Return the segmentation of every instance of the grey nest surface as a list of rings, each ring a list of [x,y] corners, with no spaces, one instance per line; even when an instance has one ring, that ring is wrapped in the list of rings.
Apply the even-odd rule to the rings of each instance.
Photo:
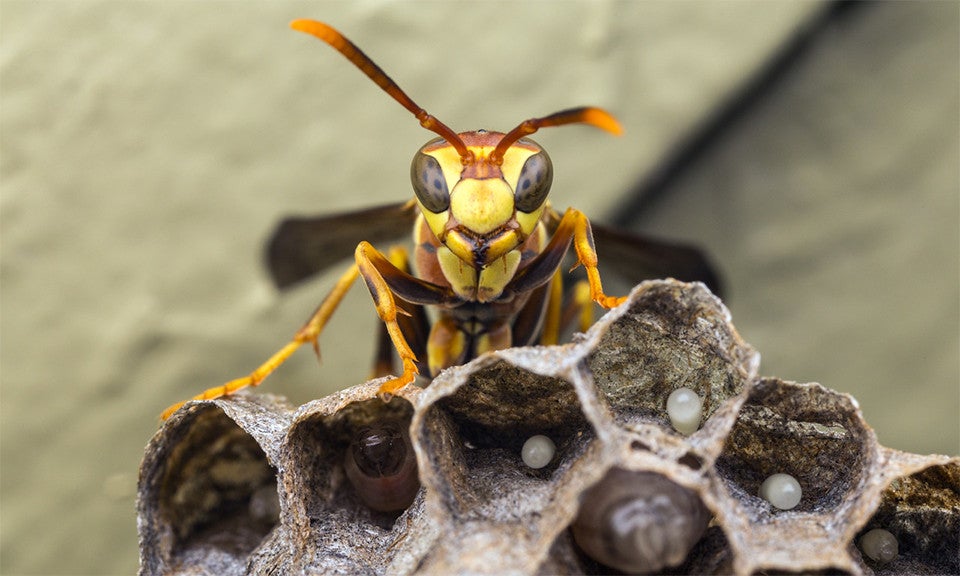
[[[667,280],[641,283],[625,302],[568,345],[507,349],[442,372],[426,387],[409,386],[386,404],[377,397],[378,379],[295,408],[275,396],[243,393],[211,401],[190,402],[166,422],[147,446],[140,472],[138,514],[142,574],[596,574],[617,573],[722,574],[811,573],[880,574],[960,573],[960,457],[913,455],[880,446],[853,398],[823,387],[758,376],[759,354],[738,335],[723,304],[703,286]],[[702,418],[692,434],[677,432],[666,407],[669,395],[680,387],[694,391],[701,402]],[[788,474],[800,487],[799,502],[785,510],[759,495],[762,483],[773,474]],[[524,443],[535,435],[551,439],[555,452],[538,468],[527,465]],[[875,529],[883,529],[892,539],[863,538]]]

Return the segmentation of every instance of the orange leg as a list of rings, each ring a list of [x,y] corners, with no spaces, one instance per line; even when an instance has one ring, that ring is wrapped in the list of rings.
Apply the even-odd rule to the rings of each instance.
[[[402,332],[416,355],[418,350],[423,348],[426,336],[429,331],[429,323],[422,307],[400,301],[396,303],[399,309],[397,320]],[[378,378],[394,373],[394,347],[385,324],[380,324],[377,341],[377,346],[371,378]],[[392,246],[387,254],[387,258],[392,265],[405,274],[410,274],[411,270],[407,250],[401,246]]]
[[[587,273],[591,299],[603,307],[609,309],[615,307],[626,300],[626,296],[619,297],[609,296],[604,294],[598,268],[598,260],[594,244],[591,226],[586,216],[581,212],[570,207],[564,215],[557,230],[558,235],[568,221],[568,226],[572,227],[573,243],[578,259],[578,263],[584,266]],[[566,235],[571,233],[565,230]]]
[[[302,328],[295,334],[292,340],[247,376],[232,380],[220,386],[208,389],[190,400],[205,400],[218,398],[230,394],[247,387],[257,386],[284,362],[302,345],[308,342],[312,344],[315,351],[319,356],[318,336],[358,276],[358,267],[354,264],[339,279],[333,289]],[[161,415],[161,420],[166,420],[187,401],[183,401],[168,407]]]
[[[586,332],[594,323],[594,303],[591,297],[589,283],[583,280],[577,281],[569,294],[570,300],[561,308],[564,293],[559,287],[562,282],[556,277],[552,280],[550,297],[540,343],[544,345],[551,345],[559,343],[559,335],[567,330],[573,321],[577,320],[577,331]]]
[[[518,272],[506,287],[505,294],[510,293],[518,294],[536,289],[553,280],[557,269],[572,242],[577,256],[577,263],[573,269],[580,265],[584,266],[587,274],[590,299],[605,308],[615,307],[626,300],[626,296],[616,297],[604,294],[598,268],[598,259],[594,245],[592,231],[589,221],[583,213],[570,207],[561,218],[552,208],[548,214],[548,220],[557,224],[550,241],[543,251]]]
[[[592,326],[594,319],[594,310],[591,298],[590,288],[587,282],[580,281],[574,286],[572,306],[579,310],[579,331],[585,332]]]
[[[548,298],[543,327],[540,338],[541,345],[555,345],[559,343],[562,326],[561,316],[563,296],[563,280],[561,270],[558,268],[550,281],[549,289],[547,298]]]
[[[397,314],[410,314],[397,306],[392,291],[383,276],[389,276],[403,273],[369,243],[364,241],[359,244],[355,252],[356,264],[373,298],[378,315],[383,322],[402,363],[403,372],[400,376],[391,379],[382,384],[378,393],[385,401],[389,400],[396,391],[413,382],[419,372],[417,365],[417,358],[407,342],[398,323]]]
[[[548,215],[549,219],[557,222],[557,226],[548,245],[536,260],[517,275],[521,280],[516,286],[520,289],[525,286],[536,285],[536,279],[541,278],[545,267],[558,265],[553,263],[555,258],[562,257],[572,241],[577,257],[577,263],[573,268],[583,264],[587,274],[590,292],[590,298],[604,308],[613,308],[626,300],[626,296],[616,297],[604,294],[598,268],[598,259],[594,244],[592,229],[589,221],[583,213],[573,208],[568,208],[562,217],[551,209]],[[521,276],[526,272],[526,277]]]
[[[566,330],[574,320],[578,320],[578,325],[577,330],[581,332],[585,332],[593,325],[594,319],[594,303],[590,296],[590,292],[589,283],[584,280],[578,280],[569,293],[569,300],[566,304],[561,314],[560,327],[561,331]]]

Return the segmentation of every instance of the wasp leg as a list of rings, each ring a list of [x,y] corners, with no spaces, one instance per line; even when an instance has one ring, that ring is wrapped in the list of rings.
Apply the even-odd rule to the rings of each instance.
[[[194,397],[190,400],[208,400],[231,394],[243,388],[257,386],[293,354],[304,343],[310,342],[319,356],[319,349],[317,340],[323,328],[356,279],[359,272],[357,266],[353,265],[339,279],[332,290],[305,324],[294,336],[292,340],[247,376],[232,380],[220,386],[208,389]],[[169,407],[161,414],[161,419],[166,420],[187,401],[183,401]]]
[[[415,356],[419,358],[425,355],[427,338],[430,331],[429,323],[423,306],[413,305],[401,299],[395,303],[401,310],[397,318],[401,330],[410,344]],[[381,323],[378,337],[373,369],[371,377],[377,378],[389,375],[394,373],[394,348],[385,324]],[[407,250],[401,246],[392,246],[387,255],[388,259],[397,269],[406,274],[411,274]],[[422,370],[426,367],[422,365],[418,367]]]
[[[558,267],[549,284],[549,291],[547,305],[545,313],[544,325],[539,342],[543,345],[555,345],[559,343],[561,330],[563,326],[561,317],[563,296],[563,284],[562,271]]]
[[[381,323],[378,330],[377,346],[374,359],[374,367],[371,373],[371,378],[377,378],[393,374],[395,370],[393,352],[394,349],[388,332],[385,324]],[[409,272],[409,269],[406,252],[400,247],[392,247],[388,253],[388,260],[399,269],[405,272]]]
[[[616,306],[625,301],[626,297],[615,297],[604,294],[598,268],[598,261],[589,221],[583,213],[570,207],[564,214],[556,228],[550,241],[543,251],[518,272],[506,287],[501,298],[506,298],[535,289],[548,282],[557,270],[571,243],[573,244],[577,255],[577,265],[583,265],[587,273],[591,299],[603,307],[608,309]],[[556,214],[551,211],[551,217],[556,218]]]
[[[554,345],[559,343],[560,335],[566,331],[574,320],[578,320],[578,330],[585,333],[592,325],[594,321],[594,303],[591,297],[589,283],[583,280],[577,281],[571,289],[569,302],[563,305],[564,295],[562,287],[562,275],[559,269],[550,282],[550,294],[545,316],[544,326],[540,340],[542,345]]]
[[[542,334],[546,316],[547,307],[549,303],[549,285],[543,285],[532,290],[526,303],[518,313],[512,325],[512,346],[525,346],[542,343]]]
[[[419,371],[417,356],[408,343],[399,322],[398,315],[410,316],[407,310],[397,305],[394,295],[395,293],[404,301],[411,304],[431,304],[438,305],[456,301],[456,297],[451,290],[414,277],[397,268],[382,254],[367,242],[361,242],[356,249],[355,256],[357,266],[374,301],[375,307],[402,362],[403,370],[401,375],[382,384],[378,393],[382,399],[389,400],[396,391],[413,382]]]
[[[586,216],[578,210],[569,207],[560,222],[553,238],[560,236],[572,237],[579,264],[584,266],[587,273],[591,299],[606,309],[615,307],[626,300],[626,296],[619,297],[609,296],[604,294],[598,268],[598,261],[590,223]]]
[[[560,325],[560,330],[563,331],[568,328],[574,320],[578,320],[578,331],[585,332],[593,325],[594,319],[594,304],[590,294],[589,283],[583,279],[575,283],[572,288],[569,295],[569,300],[566,304],[561,314]]]
[[[594,309],[592,304],[590,287],[588,282],[579,281],[574,287],[571,305],[575,313],[579,309],[579,330],[584,333],[591,327],[594,321]]]
[[[393,374],[395,369],[392,343],[388,332],[385,325],[381,323],[378,333],[373,369],[371,371],[370,378],[373,379]]]

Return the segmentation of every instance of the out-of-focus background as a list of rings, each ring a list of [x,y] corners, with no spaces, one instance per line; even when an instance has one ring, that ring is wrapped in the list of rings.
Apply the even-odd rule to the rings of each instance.
[[[960,453],[960,231],[958,77],[960,5],[953,3],[834,4],[749,2],[404,3],[4,1],[0,6],[0,198],[2,310],[0,417],[0,574],[129,574],[137,565],[134,500],[138,461],[164,406],[253,369],[292,335],[333,283],[331,275],[280,296],[271,286],[261,265],[262,243],[282,215],[330,212],[409,198],[408,161],[431,134],[330,48],[286,27],[296,17],[322,18],[348,33],[424,107],[457,130],[511,128],[522,119],[585,103],[615,111],[627,131],[620,139],[581,126],[550,129],[536,135],[555,161],[554,204],[578,206],[594,219],[703,245],[725,275],[730,307],[739,332],[763,354],[762,373],[852,392],[883,444],[914,452]],[[365,291],[355,289],[322,338],[323,363],[301,351],[265,387],[300,403],[365,379],[376,318]]]

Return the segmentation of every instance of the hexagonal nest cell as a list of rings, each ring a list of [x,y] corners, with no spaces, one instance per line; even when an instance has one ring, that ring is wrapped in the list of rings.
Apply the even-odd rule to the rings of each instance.
[[[425,388],[409,386],[386,404],[376,396],[380,380],[368,382],[294,409],[275,397],[245,393],[209,401],[190,402],[167,421],[147,446],[140,473],[138,509],[142,574],[604,574],[608,573],[771,574],[776,573],[929,574],[960,573],[960,457],[910,455],[880,446],[852,398],[820,386],[758,377],[759,355],[739,337],[723,304],[701,285],[667,280],[641,283],[625,302],[568,345],[507,349],[443,371]],[[702,409],[697,429],[676,428],[666,398],[681,387],[694,392]],[[528,463],[526,443],[535,436],[549,449],[534,466]],[[766,479],[781,473],[796,480],[768,489]],[[784,505],[778,491],[795,498]]]

